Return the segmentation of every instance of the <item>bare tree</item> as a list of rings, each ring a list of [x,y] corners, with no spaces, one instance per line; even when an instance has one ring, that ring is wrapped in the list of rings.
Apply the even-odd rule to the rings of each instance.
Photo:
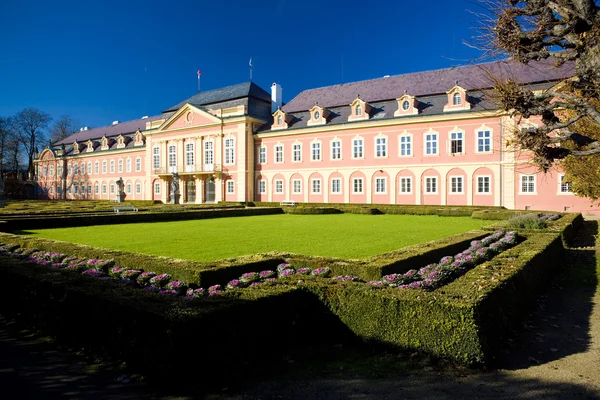
[[[50,139],[52,143],[57,142],[66,138],[76,132],[78,124],[76,120],[72,117],[68,115],[62,115],[55,121],[50,130]]]
[[[14,115],[14,122],[17,129],[18,136],[25,150],[28,161],[28,174],[30,177],[34,175],[34,170],[33,159],[35,154],[39,152],[39,148],[43,145],[45,138],[44,131],[52,119],[50,115],[35,108],[27,108]]]
[[[600,132],[600,27],[600,9],[593,0],[480,0],[487,10],[487,22],[479,42],[486,54],[506,54],[523,63],[548,59],[553,61],[558,66],[568,63],[574,63],[574,76],[562,84],[542,92],[534,92],[520,85],[514,79],[499,79],[495,82],[497,99],[502,107],[513,114],[527,118],[532,115],[541,115],[544,125],[537,128],[515,132],[517,145],[534,153],[534,162],[544,170],[548,170],[553,164],[569,156],[582,157],[600,154],[600,135],[594,133]],[[581,129],[582,123],[586,126],[593,125],[595,129]]]

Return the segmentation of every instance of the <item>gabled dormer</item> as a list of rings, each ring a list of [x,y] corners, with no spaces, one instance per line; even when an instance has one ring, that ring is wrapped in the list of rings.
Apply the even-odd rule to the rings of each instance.
[[[364,101],[358,97],[350,104],[351,112],[348,118],[348,121],[368,120],[370,111],[371,108],[369,104]]]
[[[418,107],[418,103],[415,97],[409,95],[405,93],[404,95],[397,99],[398,105],[398,109],[395,111],[394,116],[417,115],[419,112]]]
[[[79,145],[77,141],[74,141],[73,146],[73,154],[79,154],[80,152]]]
[[[316,103],[309,111],[310,118],[307,122],[307,126],[322,125],[326,124],[327,120],[327,116],[328,116],[330,112],[321,107]]]
[[[125,138],[121,133],[117,138],[117,149],[125,148],[126,146]]]
[[[93,152],[94,150],[94,143],[91,139],[87,141],[86,146],[86,152]]]
[[[105,136],[103,136],[101,140],[101,150],[108,150],[109,148],[109,141],[107,137]]]
[[[272,130],[287,129],[288,127],[288,123],[291,121],[292,117],[287,115],[283,110],[279,109],[272,114],[273,116],[273,124],[271,128]]]
[[[135,146],[143,146],[145,142],[145,137],[138,129],[135,134],[134,145]]]
[[[448,101],[443,110],[445,112],[468,110],[471,108],[471,104],[468,101],[467,90],[458,85],[458,81],[453,88],[446,92],[448,97]]]

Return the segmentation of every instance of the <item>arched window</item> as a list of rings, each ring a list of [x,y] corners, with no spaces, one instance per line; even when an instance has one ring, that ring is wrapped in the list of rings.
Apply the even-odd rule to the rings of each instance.
[[[362,108],[360,104],[359,103],[356,107],[355,112],[356,116],[361,116],[362,114]]]
[[[282,117],[280,114],[277,118],[277,125],[282,125]]]
[[[460,105],[462,101],[461,98],[461,94],[459,93],[455,93],[453,96],[453,105]]]

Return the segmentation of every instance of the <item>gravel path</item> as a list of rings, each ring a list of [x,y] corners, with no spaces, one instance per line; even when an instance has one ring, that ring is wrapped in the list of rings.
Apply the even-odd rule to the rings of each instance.
[[[218,393],[204,396],[209,400],[332,399],[539,399],[600,399],[600,292],[597,288],[600,257],[597,221],[588,221],[569,251],[569,261],[565,264],[564,272],[555,278],[549,291],[539,298],[524,327],[505,343],[505,352],[494,371],[480,372],[421,363],[413,373],[376,379],[366,379],[341,372],[324,379],[299,378],[290,374],[235,390],[225,389]],[[0,317],[0,385],[5,399],[185,399],[172,394],[160,395],[143,382],[122,382],[121,374],[113,370],[92,370],[81,357],[24,331]]]

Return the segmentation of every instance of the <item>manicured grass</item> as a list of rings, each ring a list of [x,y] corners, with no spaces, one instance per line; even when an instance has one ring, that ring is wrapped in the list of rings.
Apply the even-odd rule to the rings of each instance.
[[[349,214],[327,215],[285,215],[243,217],[171,222],[112,225],[38,230],[23,232],[45,238],[120,250],[192,260],[207,261],[272,251],[292,252],[301,254],[345,258],[362,258],[370,256],[480,228],[493,222],[462,217],[415,216],[409,215],[363,215]]]

